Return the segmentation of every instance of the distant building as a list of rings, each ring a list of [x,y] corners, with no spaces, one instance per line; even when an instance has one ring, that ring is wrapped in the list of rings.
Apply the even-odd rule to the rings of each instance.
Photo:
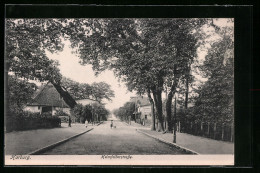
[[[131,96],[130,101],[135,103],[136,107],[136,111],[134,112],[136,120],[137,120],[137,122],[144,124],[151,121],[152,117],[151,112],[151,105],[149,99],[146,97],[140,96],[136,96],[138,97],[132,97]]]
[[[24,110],[34,112],[40,112],[41,114],[45,112],[49,112],[53,115],[55,115],[56,111],[60,109],[61,109],[68,114],[70,114],[70,110],[71,108],[69,105],[71,104],[66,103],[61,95],[55,87],[50,83],[50,82],[46,84],[42,86],[41,86],[35,94],[32,101],[29,103],[27,105]]]

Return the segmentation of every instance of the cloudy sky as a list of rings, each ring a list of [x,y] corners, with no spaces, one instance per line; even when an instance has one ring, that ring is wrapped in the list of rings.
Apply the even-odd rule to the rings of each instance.
[[[82,83],[86,83],[91,84],[94,82],[99,82],[103,81],[109,84],[114,91],[115,95],[111,102],[106,101],[106,109],[112,110],[121,106],[126,102],[129,101],[131,96],[135,96],[135,93],[129,92],[123,83],[119,83],[117,78],[114,76],[113,72],[108,70],[102,73],[98,76],[95,76],[91,65],[87,65],[83,66],[79,64],[79,58],[74,54],[72,54],[72,50],[69,46],[69,42],[65,42],[64,50],[61,52],[53,54],[49,52],[46,52],[48,57],[51,59],[58,60],[60,64],[59,69],[60,67],[61,74],[66,77],[70,78],[75,81]],[[227,23],[227,19],[217,19],[219,20],[214,20],[214,25],[223,26],[231,25]],[[204,28],[206,33],[212,36],[207,39],[218,39],[214,34],[213,28]],[[198,49],[198,57],[202,64],[207,51]],[[198,81],[206,81],[203,79],[199,76],[194,74]],[[210,48],[210,45],[205,46]],[[164,93],[162,98],[165,98]]]

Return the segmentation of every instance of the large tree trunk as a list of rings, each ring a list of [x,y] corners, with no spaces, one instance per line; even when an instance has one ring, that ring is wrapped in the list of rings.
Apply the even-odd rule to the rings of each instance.
[[[187,75],[186,80],[186,85],[185,98],[185,109],[189,108],[188,107],[188,101],[189,87],[189,79]]]
[[[156,90],[158,91],[151,91],[153,92],[153,96],[154,98],[156,111],[159,123],[158,121],[158,127],[157,131],[164,131],[163,121],[162,110],[162,99],[161,95],[162,93],[161,89],[160,91]]]
[[[173,131],[174,136],[173,143],[176,143],[176,132],[177,128],[176,125],[177,127],[176,114],[176,104],[177,100],[175,96],[174,110],[174,114],[173,123],[174,130]]]
[[[173,124],[172,120],[172,109],[171,111],[172,101],[173,97],[176,91],[177,86],[179,81],[180,75],[176,73],[178,72],[176,70],[177,68],[176,64],[174,67],[174,75],[173,82],[168,95],[166,105],[166,111],[167,121],[168,125],[166,130],[167,132],[171,132],[173,129],[174,122]],[[173,121],[175,121],[174,119]]]
[[[150,91],[150,89],[147,93],[151,106],[151,110],[152,122],[151,129],[152,131],[156,130],[155,125],[155,115],[154,111],[155,113],[154,108],[154,102],[151,96]]]
[[[173,129],[171,128],[173,128],[172,123],[173,125],[172,120],[172,108],[171,110],[172,106],[172,103],[173,93],[169,93],[168,96],[166,103],[166,108],[167,122],[167,126],[166,131],[168,132],[172,132]]]
[[[67,91],[64,90],[60,85],[53,82],[52,83],[56,89],[60,94],[66,103],[72,108],[75,108],[73,107],[77,104],[76,102]]]

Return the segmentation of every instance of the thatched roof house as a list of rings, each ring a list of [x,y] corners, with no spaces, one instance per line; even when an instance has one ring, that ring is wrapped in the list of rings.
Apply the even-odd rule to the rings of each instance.
[[[67,91],[60,86],[54,85],[50,82],[45,85],[40,87],[34,96],[34,97],[31,102],[27,104],[25,110],[33,112],[38,112],[42,113],[47,112],[51,112],[53,116],[57,110],[60,109],[68,113],[71,111],[68,111],[76,105],[76,104],[75,100],[69,95]]]

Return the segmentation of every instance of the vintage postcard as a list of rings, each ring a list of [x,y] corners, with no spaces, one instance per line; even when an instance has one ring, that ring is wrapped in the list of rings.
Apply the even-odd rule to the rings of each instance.
[[[5,165],[152,165],[234,165],[234,18],[29,18],[6,18],[5,23],[5,146]]]

